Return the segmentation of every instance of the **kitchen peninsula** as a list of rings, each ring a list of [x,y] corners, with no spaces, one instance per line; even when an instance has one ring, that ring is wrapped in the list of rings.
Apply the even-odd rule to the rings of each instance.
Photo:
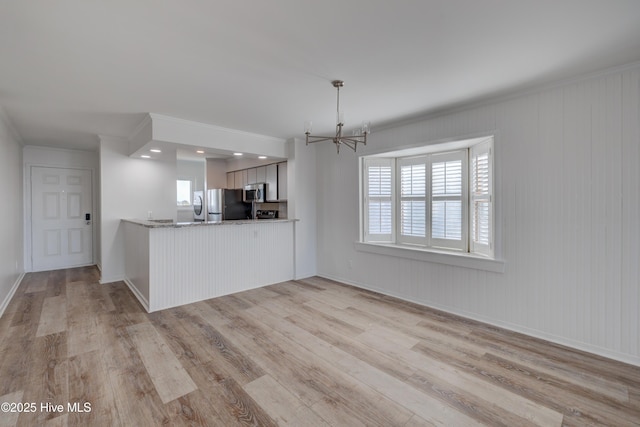
[[[151,312],[285,281],[294,279],[294,230],[296,219],[243,220],[216,222],[181,222],[123,219],[125,239],[125,265],[126,283],[147,311]]]

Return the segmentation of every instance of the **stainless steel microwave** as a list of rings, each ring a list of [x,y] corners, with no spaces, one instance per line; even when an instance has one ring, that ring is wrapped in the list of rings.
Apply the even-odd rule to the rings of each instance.
[[[251,202],[264,203],[266,194],[266,183],[256,183],[252,184],[245,185],[243,193],[243,202]]]

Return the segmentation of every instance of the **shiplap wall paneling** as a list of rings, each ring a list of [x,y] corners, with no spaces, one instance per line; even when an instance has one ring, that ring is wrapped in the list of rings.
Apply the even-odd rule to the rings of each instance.
[[[162,228],[152,229],[150,233],[150,273],[151,277],[150,302],[150,310],[154,311],[293,279],[293,222],[258,222],[254,224],[187,227],[181,228]]]
[[[133,287],[133,291],[146,309],[149,307],[149,284],[150,280],[149,271],[149,229],[129,223],[124,223],[125,235],[126,260],[125,265],[125,273],[129,287]]]
[[[640,166],[640,81],[639,72],[630,71],[623,73],[622,90],[623,95],[622,106],[622,186],[621,190],[623,203],[622,218],[621,266],[622,282],[622,290],[620,316],[622,321],[621,336],[621,351],[630,354],[640,354],[640,308],[638,304],[640,297],[640,227]]]
[[[609,348],[619,348],[621,327],[620,321],[621,285],[621,252],[622,232],[621,228],[622,200],[621,164],[622,156],[621,138],[622,110],[621,75],[614,75],[601,79],[595,87],[592,111],[592,129],[593,135],[592,170],[594,203],[592,204],[594,237],[592,257],[600,261],[590,264],[597,267],[592,273],[592,287],[594,291],[594,298],[592,302],[591,325],[594,336],[593,341],[599,345]]]
[[[622,70],[615,70],[487,104],[377,131],[371,134],[371,142],[358,154],[367,154],[450,138],[460,138],[495,130],[496,218],[505,272],[501,274],[360,252],[352,244],[357,238],[358,216],[358,188],[356,184],[357,156],[336,155],[333,147],[319,146],[317,150],[318,190],[318,270],[321,275],[453,312],[640,365],[638,260],[640,256],[639,205],[639,87],[640,65],[636,64]]]

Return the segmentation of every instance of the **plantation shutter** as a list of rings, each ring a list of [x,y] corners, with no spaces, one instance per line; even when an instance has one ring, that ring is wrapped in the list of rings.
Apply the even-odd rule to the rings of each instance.
[[[364,166],[364,185],[365,194],[364,203],[364,237],[365,241],[392,242],[393,218],[392,185],[393,167],[393,159],[371,158],[373,159],[365,159]]]
[[[426,214],[426,156],[420,157],[406,158],[398,160],[399,176],[399,192],[400,196],[399,213],[400,222],[398,235],[400,242],[426,244],[427,223]]]
[[[430,237],[431,246],[453,249],[466,250],[467,231],[466,194],[467,185],[466,160],[466,150],[440,154],[430,155],[430,226],[431,230]]]
[[[470,147],[470,208],[471,226],[470,251],[476,253],[488,256],[492,256],[493,248],[493,219],[492,182],[491,178],[492,174],[491,147],[490,140]]]

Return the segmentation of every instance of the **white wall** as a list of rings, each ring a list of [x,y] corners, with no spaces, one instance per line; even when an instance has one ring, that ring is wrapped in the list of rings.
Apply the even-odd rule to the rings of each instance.
[[[191,160],[177,159],[176,166],[176,178],[181,179],[190,179],[194,182],[192,191],[204,190],[205,184],[205,175],[206,163],[205,159],[197,160]],[[186,208],[177,208],[177,221],[182,222],[189,222],[194,220],[193,206],[190,206]],[[225,176],[225,184],[226,182],[226,173]]]
[[[30,191],[31,187],[30,179],[32,166],[46,166],[62,168],[72,168],[87,169],[92,172],[92,197],[93,229],[93,262],[97,262],[99,258],[100,237],[99,230],[100,219],[99,198],[99,190],[98,153],[92,151],[72,150],[38,146],[25,146],[23,150],[24,174],[24,189],[25,209],[24,222],[25,232],[24,255],[26,271],[32,271],[31,258],[31,195]]]
[[[288,154],[287,175],[288,195],[287,212],[288,218],[300,220],[295,223],[295,279],[317,275],[317,238],[316,215],[317,210],[316,199],[316,150],[314,145],[306,146],[304,141],[297,139],[291,139],[287,141]]]
[[[129,149],[126,141],[114,137],[100,136],[101,202],[101,257],[102,283],[123,280],[125,276],[124,243],[124,227],[120,220],[124,218],[146,219],[150,210],[154,219],[169,219],[176,220],[176,153],[163,152],[163,157],[159,160],[132,158],[128,156]]]
[[[325,276],[625,361],[640,365],[640,190],[640,118],[639,99],[640,63],[481,105],[374,132],[367,147],[357,155],[379,152],[383,148],[399,147],[480,133],[496,132],[495,163],[498,185],[495,201],[500,214],[499,227],[505,270],[502,274],[360,252],[353,247],[358,235],[358,157],[347,150],[336,157],[333,144],[320,145],[317,150],[318,230],[318,272]]]
[[[233,157],[225,160],[226,164],[226,172],[240,170],[257,167],[269,164],[280,162],[287,160],[284,158],[273,158],[263,159],[240,157]]]
[[[226,188],[227,184],[227,179],[226,175],[227,171],[227,164],[226,160],[222,159],[208,158],[206,161],[206,177],[207,185],[206,183],[208,189],[219,188]]]
[[[23,209],[22,176],[22,148],[17,135],[12,130],[11,124],[0,106],[0,193],[3,199],[3,207],[0,211],[0,316],[1,316],[14,293],[24,273],[23,252]]]

